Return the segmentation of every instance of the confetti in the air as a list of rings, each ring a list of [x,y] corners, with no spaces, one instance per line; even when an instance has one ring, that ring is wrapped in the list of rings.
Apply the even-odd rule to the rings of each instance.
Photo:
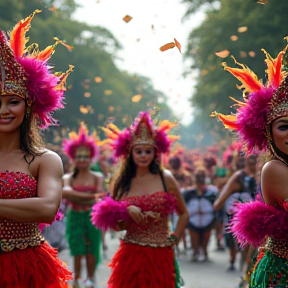
[[[249,56],[251,57],[255,57],[256,53],[254,51],[250,51],[249,53],[248,51]]]
[[[131,98],[132,102],[137,103],[142,99],[142,95],[140,94],[136,95],[135,95]]]
[[[171,42],[164,45],[160,47],[160,51],[164,52],[165,51],[169,49],[171,49],[175,47],[176,46],[181,54],[181,45],[174,37],[174,42]]]
[[[226,50],[221,51],[217,52],[215,52],[215,55],[221,58],[226,58],[230,53],[230,51],[226,49]]]
[[[47,10],[54,11],[58,10],[57,7],[56,7],[53,5]]]
[[[238,36],[236,35],[231,35],[230,37],[231,41],[237,41],[238,40]]]
[[[268,0],[260,0],[256,3],[260,4],[264,4],[263,5],[268,3],[270,1]]]
[[[239,27],[238,30],[239,33],[243,33],[247,31],[248,29],[248,27],[246,26],[241,26],[243,27]]]
[[[101,83],[102,82],[102,78],[100,77],[95,77],[94,79],[96,83]]]
[[[132,19],[133,18],[129,15],[127,15],[123,17],[123,21],[127,23],[129,23]]]
[[[104,94],[108,96],[112,94],[114,92],[111,90],[106,90],[105,89]]]

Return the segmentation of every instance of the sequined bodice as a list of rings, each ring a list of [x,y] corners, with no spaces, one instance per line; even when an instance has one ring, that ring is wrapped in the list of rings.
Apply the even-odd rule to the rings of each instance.
[[[145,220],[143,224],[138,224],[131,219],[128,220],[127,227],[127,231],[125,236],[123,240],[126,242],[138,244],[139,245],[155,247],[163,247],[172,245],[167,239],[170,233],[169,224],[169,213],[171,213],[175,210],[176,200],[174,196],[170,194],[163,192],[157,192],[150,195],[145,195],[141,196],[129,197],[122,200],[130,205],[134,205],[140,208],[142,212],[145,216]]]
[[[30,246],[38,246],[44,240],[38,228],[38,223],[30,223],[20,222],[4,218],[5,219],[0,220],[0,242],[1,240],[0,252],[7,252],[12,250],[16,248],[19,249],[24,249]],[[34,197],[37,195],[37,181],[33,177],[26,174],[22,172],[0,172],[0,199],[16,199]]]

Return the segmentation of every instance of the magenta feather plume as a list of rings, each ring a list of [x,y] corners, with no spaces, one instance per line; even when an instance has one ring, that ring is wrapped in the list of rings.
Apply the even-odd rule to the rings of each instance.
[[[158,152],[164,153],[169,152],[169,149],[172,142],[168,137],[168,135],[164,132],[166,131],[161,130],[157,130],[156,133],[155,140],[157,148],[160,151]]]
[[[255,152],[255,148],[256,146],[256,151],[266,149],[268,146],[267,138],[265,134],[265,128],[269,106],[268,104],[271,100],[275,91],[275,89],[271,87],[266,88],[262,88],[260,91],[249,94],[249,99],[246,106],[243,106],[238,109],[237,122],[238,130],[241,139],[245,144],[248,153],[252,153]]]
[[[118,136],[117,140],[113,143],[114,151],[114,157],[117,158],[121,156],[126,155],[129,150],[130,145],[131,141],[131,135],[130,130],[126,128],[122,132],[118,134]]]
[[[41,121],[40,128],[45,128],[51,125],[57,124],[57,121],[52,117],[52,113],[56,110],[60,109],[64,107],[62,100],[63,100],[64,91],[56,88],[60,81],[60,78],[49,72],[49,68],[46,62],[39,60],[31,58],[20,57],[16,60],[21,64],[27,75],[27,84],[26,86],[29,92],[29,96],[33,103],[33,113],[37,114]]]
[[[229,228],[236,238],[242,247],[249,243],[255,247],[259,247],[263,242],[267,236],[271,236],[277,239],[288,239],[288,212],[283,209],[283,210],[276,209],[275,207],[268,205],[262,202],[254,201],[256,202],[244,203],[238,203],[236,211]]]
[[[91,220],[93,225],[102,230],[107,231],[108,229],[112,229],[117,230],[117,222],[119,221],[123,221],[128,220],[129,216],[127,209],[128,204],[124,201],[119,202],[110,197],[105,197],[104,199],[100,201],[93,205],[91,215]]]

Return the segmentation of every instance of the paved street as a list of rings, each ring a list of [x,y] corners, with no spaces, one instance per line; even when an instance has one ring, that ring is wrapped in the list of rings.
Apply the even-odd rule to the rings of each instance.
[[[230,272],[226,271],[229,261],[228,251],[216,251],[214,244],[214,237],[210,240],[209,255],[210,261],[206,262],[194,263],[190,261],[191,255],[180,255],[179,260],[182,275],[186,283],[184,288],[237,288],[240,275],[240,271]],[[107,267],[109,260],[103,260],[97,271],[97,288],[106,288],[106,284],[111,270]],[[117,249],[119,241],[118,240],[117,233],[115,238],[111,239],[111,234],[106,234],[106,240],[109,247],[108,254],[109,259]],[[72,260],[67,249],[58,254],[62,260],[64,260],[72,269]],[[83,278],[85,278],[85,271],[83,271]]]

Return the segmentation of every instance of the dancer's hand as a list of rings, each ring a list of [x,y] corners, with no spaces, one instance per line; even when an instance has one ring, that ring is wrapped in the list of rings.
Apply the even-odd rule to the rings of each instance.
[[[141,224],[144,220],[144,214],[142,213],[140,208],[136,206],[132,205],[128,207],[127,206],[127,210],[129,214],[129,215],[137,224]]]

